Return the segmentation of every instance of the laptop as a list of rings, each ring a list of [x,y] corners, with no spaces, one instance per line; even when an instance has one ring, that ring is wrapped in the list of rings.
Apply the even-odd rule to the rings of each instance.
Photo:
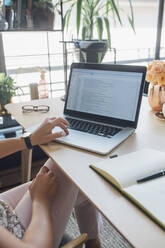
[[[69,128],[69,135],[56,139],[56,141],[65,144],[83,149],[100,154],[104,155],[110,152],[133,133],[134,133],[137,126],[143,91],[146,71],[146,67],[142,66],[123,65],[78,63],[73,63],[71,67],[67,94],[64,109],[64,118],[68,120],[70,124]]]

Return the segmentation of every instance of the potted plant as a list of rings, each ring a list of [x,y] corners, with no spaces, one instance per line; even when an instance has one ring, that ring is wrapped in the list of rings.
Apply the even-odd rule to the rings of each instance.
[[[0,73],[0,113],[2,114],[6,114],[5,106],[6,104],[11,102],[11,98],[16,95],[16,89],[19,88],[15,86],[15,83],[13,79],[9,76],[4,73]]]
[[[31,9],[31,13],[33,22],[33,25],[34,29],[39,30],[53,30],[54,26],[54,6],[52,0],[35,0],[32,5]]]
[[[81,60],[84,60],[84,54],[86,58],[85,62],[101,62],[109,46],[111,50],[111,43],[110,24],[111,20],[118,20],[121,25],[123,24],[120,13],[120,9],[118,4],[116,0],[67,0],[62,3],[70,5],[66,12],[64,16],[64,25],[67,30],[72,14],[73,10],[76,6],[76,19],[77,39],[75,42],[76,47],[80,49]],[[132,0],[128,0],[130,7],[130,16],[128,16],[128,20],[134,31],[134,18],[133,11]],[[98,38],[97,36],[97,40],[93,40],[94,38],[94,31],[96,27]],[[106,40],[103,40],[103,34],[104,30],[106,33]],[[80,36],[81,31],[81,40],[79,40]]]

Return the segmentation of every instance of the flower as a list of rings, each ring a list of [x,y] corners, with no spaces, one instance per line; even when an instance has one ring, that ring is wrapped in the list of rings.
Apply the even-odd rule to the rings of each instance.
[[[150,82],[154,84],[165,85],[165,62],[163,61],[157,60],[155,60],[148,66],[147,70],[146,79],[147,82]]]

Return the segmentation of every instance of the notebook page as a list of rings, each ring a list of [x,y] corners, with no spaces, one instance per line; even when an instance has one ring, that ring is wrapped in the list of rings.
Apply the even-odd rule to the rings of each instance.
[[[95,166],[103,170],[104,170],[116,180],[121,186],[123,188],[136,184],[137,179],[141,178],[148,175],[152,173],[154,173],[162,169],[165,169],[165,153],[156,150],[150,149],[143,149],[145,150],[140,150],[136,152],[131,153],[113,159],[109,159],[98,162]]]
[[[165,226],[165,176],[162,176],[162,177],[155,179],[149,181],[141,184],[137,184],[124,189],[125,192],[139,203],[143,206],[143,207],[146,212],[157,220]]]

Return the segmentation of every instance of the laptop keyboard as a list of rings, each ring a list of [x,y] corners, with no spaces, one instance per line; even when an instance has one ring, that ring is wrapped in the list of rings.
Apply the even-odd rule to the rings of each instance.
[[[93,123],[87,121],[77,120],[70,118],[67,117],[66,119],[70,124],[71,125],[67,128],[70,129],[76,130],[80,131],[96,135],[105,137],[110,138],[116,134],[121,130],[120,128],[112,127],[107,126]]]

